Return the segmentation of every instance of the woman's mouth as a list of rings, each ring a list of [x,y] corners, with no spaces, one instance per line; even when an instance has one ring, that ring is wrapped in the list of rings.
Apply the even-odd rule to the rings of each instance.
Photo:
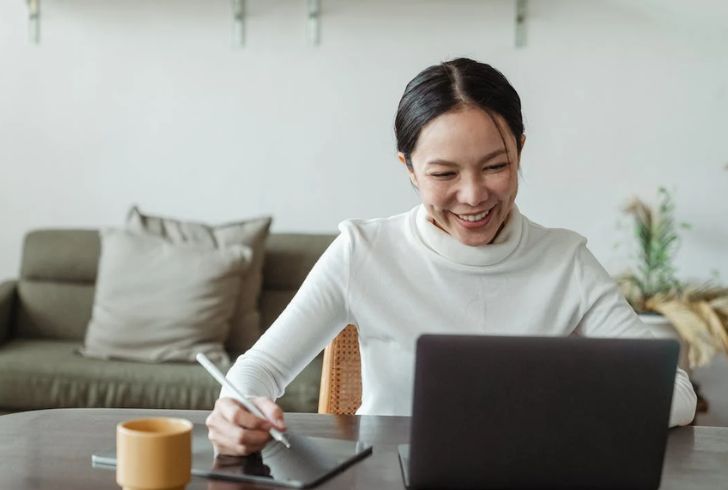
[[[488,224],[493,214],[493,207],[491,209],[477,213],[459,214],[451,212],[457,219],[460,224],[464,227],[470,229],[479,228],[484,226]]]

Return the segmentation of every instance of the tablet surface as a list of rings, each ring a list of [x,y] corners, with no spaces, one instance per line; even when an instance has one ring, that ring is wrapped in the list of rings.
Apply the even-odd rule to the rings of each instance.
[[[285,432],[291,444],[290,449],[275,441],[269,442],[262,451],[246,457],[214,456],[213,449],[207,437],[207,427],[201,424],[195,424],[193,429],[192,450],[192,474],[198,476],[240,481],[252,481],[274,485],[301,488],[315,485],[339,472],[372,453],[372,447],[360,441],[350,441],[308,436]],[[92,466],[102,468],[116,468],[116,450],[110,450],[92,454]]]

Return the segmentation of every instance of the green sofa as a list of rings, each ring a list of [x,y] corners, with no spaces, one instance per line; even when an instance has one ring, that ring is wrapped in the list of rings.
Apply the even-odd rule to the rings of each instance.
[[[69,407],[114,407],[182,409],[211,409],[220,389],[204,370],[196,364],[178,363],[149,364],[127,361],[108,361],[85,358],[75,352],[82,344],[91,314],[100,248],[99,233],[94,230],[47,230],[31,231],[25,238],[19,279],[0,283],[0,412]],[[334,235],[294,234],[274,234],[267,241],[262,294],[259,300],[263,330],[269,326],[289,302],[315,262],[333,239]],[[317,411],[322,356],[320,354],[289,386],[279,402],[286,411]],[[239,353],[230,352],[231,360]]]

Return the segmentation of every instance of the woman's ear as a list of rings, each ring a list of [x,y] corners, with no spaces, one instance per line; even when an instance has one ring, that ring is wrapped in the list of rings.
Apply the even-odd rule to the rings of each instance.
[[[405,156],[402,152],[398,152],[397,156],[400,161],[405,167],[408,173],[408,175],[412,185],[416,188],[418,188],[417,181],[416,177],[413,170],[409,164],[408,166],[407,160]]]
[[[517,154],[518,160],[518,165],[517,169],[520,173],[520,168],[521,168],[520,164],[521,156],[526,140],[526,136],[527,135],[523,134],[520,137],[520,148],[518,151],[518,156]]]
[[[401,152],[397,152],[397,156],[400,162],[406,166],[407,166],[407,163],[405,155]]]

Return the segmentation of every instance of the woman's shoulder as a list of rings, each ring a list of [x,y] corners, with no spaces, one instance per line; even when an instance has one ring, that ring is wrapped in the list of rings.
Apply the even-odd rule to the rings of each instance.
[[[417,207],[408,211],[387,217],[359,219],[357,218],[345,220],[339,223],[338,228],[341,233],[360,238],[375,238],[383,234],[388,236],[406,232],[416,213]]]
[[[587,239],[580,234],[570,229],[562,228],[549,227],[536,223],[523,215],[523,225],[526,231],[527,241],[526,245],[529,249],[550,250],[558,250],[562,252],[569,251],[575,251],[586,245]]]
[[[417,207],[406,212],[387,217],[362,219],[348,219],[341,222],[338,227],[340,232],[336,240],[339,245],[344,247],[349,251],[350,257],[390,256],[403,248],[404,244],[412,241],[411,232]]]

